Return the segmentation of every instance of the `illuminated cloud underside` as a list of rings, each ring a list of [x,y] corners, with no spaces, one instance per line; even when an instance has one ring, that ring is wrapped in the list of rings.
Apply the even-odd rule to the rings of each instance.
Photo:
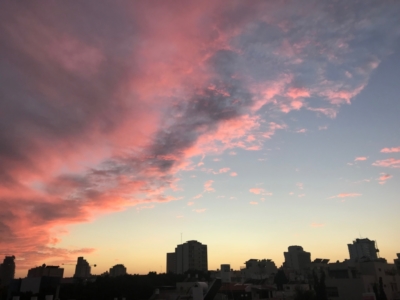
[[[138,210],[154,208],[153,204],[180,200],[170,194],[180,187],[177,174],[198,167],[194,159],[205,155],[227,153],[235,155],[237,150],[258,151],[279,131],[290,130],[282,118],[288,114],[305,110],[325,118],[335,119],[342,105],[348,105],[366,86],[372,72],[389,53],[400,34],[398,23],[399,8],[374,2],[338,2],[328,4],[318,1],[301,2],[244,1],[164,1],[155,6],[148,1],[98,2],[4,2],[0,6],[0,35],[2,42],[0,69],[0,166],[0,248],[5,251],[26,259],[18,265],[24,268],[40,262],[46,257],[62,262],[95,249],[62,249],[56,247],[64,225],[90,221],[104,213],[119,211],[135,205]],[[374,166],[399,168],[399,159],[391,158],[375,161]],[[213,173],[236,177],[239,173],[224,166]],[[204,183],[204,193],[215,192],[211,179]],[[254,188],[249,192],[259,195],[273,195],[264,189]],[[356,192],[330,197],[335,198],[362,196]],[[382,153],[396,153],[399,148],[383,148]],[[307,129],[300,127],[290,131],[307,134]],[[197,208],[193,212],[204,213],[207,208]],[[321,227],[325,225],[312,222],[311,227]],[[367,47],[373,39],[380,41]],[[367,158],[357,157],[356,162]]]

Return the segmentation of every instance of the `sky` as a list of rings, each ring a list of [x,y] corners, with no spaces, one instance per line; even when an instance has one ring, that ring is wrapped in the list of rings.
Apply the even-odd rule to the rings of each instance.
[[[360,237],[376,240],[382,256],[392,263],[400,249],[399,231],[400,191],[400,1],[213,1],[173,0],[129,1],[43,1],[1,1],[0,7],[0,256],[16,255],[16,277],[25,277],[29,268],[43,264],[64,264],[65,276],[72,276],[77,256],[83,256],[93,265],[92,273],[100,274],[116,264],[124,264],[130,274],[146,274],[150,271],[165,272],[166,255],[182,242],[195,240],[208,245],[208,267],[215,270],[227,262],[236,270],[250,258],[272,258],[278,267],[282,264],[288,245],[301,245],[313,257],[341,261],[349,257],[347,244]]]

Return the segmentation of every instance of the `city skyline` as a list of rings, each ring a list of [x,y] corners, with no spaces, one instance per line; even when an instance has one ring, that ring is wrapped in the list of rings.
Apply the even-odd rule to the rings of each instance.
[[[281,263],[277,263],[270,257],[247,257],[242,263],[233,262],[233,264],[224,262],[216,263],[217,267],[207,267],[208,246],[196,240],[190,240],[177,245],[173,253],[166,253],[166,262],[164,270],[149,270],[142,273],[132,270],[128,272],[123,261],[111,266],[105,266],[93,269],[96,272],[91,272],[91,267],[97,267],[97,265],[87,261],[84,257],[77,257],[76,264],[63,264],[59,266],[47,266],[45,264],[28,268],[28,278],[30,273],[42,272],[46,266],[49,271],[56,270],[61,270],[61,275],[67,270],[64,277],[85,278],[101,275],[108,273],[112,276],[112,271],[115,267],[120,273],[123,266],[125,274],[137,274],[144,275],[150,272],[163,273],[171,272],[177,274],[182,274],[187,271],[191,270],[204,271],[218,271],[221,265],[240,266],[232,270],[240,270],[246,266],[249,261],[257,260],[265,260],[269,261],[278,268],[284,267],[295,270],[306,268],[308,263],[319,260],[322,260],[327,263],[341,262],[378,261],[385,260],[389,264],[398,264],[398,260],[400,253],[395,253],[393,260],[388,259],[379,255],[380,250],[377,247],[377,241],[366,238],[356,238],[352,244],[347,244],[348,248],[347,257],[334,260],[326,256],[314,256],[300,245],[289,245],[282,254],[284,258]],[[191,252],[187,248],[186,252],[182,252],[182,246],[188,247],[192,244],[197,244],[192,246],[200,247],[205,249],[205,268],[194,269],[188,268],[190,263],[186,262],[186,267],[179,266],[177,257],[172,258],[176,262],[172,262],[169,255],[174,254],[177,256],[180,250],[180,260],[183,260],[182,253],[186,253],[187,259],[193,259]],[[18,266],[14,265],[15,277],[23,278],[27,276],[20,275],[22,270],[18,271]],[[198,257],[191,263],[199,266],[203,264],[201,261],[203,258]],[[355,257],[353,247],[358,246],[357,257]],[[69,267],[73,267],[74,272],[69,271]],[[14,256],[7,256],[6,258],[14,258]],[[172,264],[176,266],[171,268]]]
[[[398,235],[400,203],[400,84],[400,1],[336,1],[332,3],[317,1],[177,1],[116,1],[56,2],[46,0],[39,2],[2,1],[0,7],[0,77],[0,255],[16,255],[17,278],[34,266],[65,264],[65,276],[73,276],[76,257],[85,257],[96,275],[121,262],[130,272],[144,274],[150,271],[165,272],[165,255],[183,241],[196,240],[208,245],[208,268],[215,269],[222,263],[237,269],[249,258],[270,258],[280,267],[288,245],[300,245],[314,257],[341,260],[348,258],[348,244],[356,238],[366,237],[377,241],[381,256],[392,262],[400,250]]]

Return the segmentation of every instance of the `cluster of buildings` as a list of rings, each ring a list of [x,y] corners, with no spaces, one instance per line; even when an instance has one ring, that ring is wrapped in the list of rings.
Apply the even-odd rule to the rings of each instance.
[[[284,263],[279,269],[271,259],[248,259],[239,270],[233,270],[229,264],[221,264],[221,268],[214,271],[208,270],[208,261],[207,246],[193,240],[176,246],[175,251],[166,255],[166,273],[183,274],[193,272],[200,274],[207,272],[214,281],[210,286],[196,275],[176,284],[176,288],[167,290],[169,294],[156,293],[152,300],[175,300],[177,296],[184,295],[192,300],[229,300],[294,299],[295,295],[299,290],[306,291],[317,288],[317,283],[323,281],[324,291],[330,300],[357,300],[374,299],[400,300],[400,252],[393,263],[388,263],[385,258],[380,258],[376,243],[370,239],[355,239],[348,247],[349,258],[341,262],[330,263],[328,259],[321,258],[311,259],[311,254],[298,245],[290,246],[284,254]],[[91,265],[82,257],[78,257],[73,278],[63,278],[64,269],[59,266],[42,265],[29,270],[25,279],[15,279],[15,256],[6,256],[0,267],[0,286],[8,285],[12,294],[29,292],[37,295],[44,291],[53,291],[57,300],[59,285],[71,283],[77,280],[89,280],[94,278],[91,274],[91,268],[97,265]],[[127,274],[127,268],[121,264],[117,264],[101,275],[107,275],[113,277]],[[193,296],[187,296],[193,291]],[[219,284],[214,283],[219,280]]]
[[[288,251],[284,252],[285,261],[279,269],[271,259],[249,259],[240,270],[232,270],[229,264],[221,264],[221,268],[216,271],[211,271],[213,277],[222,279],[222,285],[219,291],[224,295],[223,299],[279,299],[293,299],[298,289],[305,291],[313,289],[318,281],[323,280],[328,299],[350,300],[376,299],[378,294],[388,300],[400,300],[400,252],[393,263],[388,263],[385,258],[380,258],[376,242],[366,238],[354,240],[352,244],[348,244],[349,258],[341,262],[330,263],[328,259],[321,258],[311,259],[311,253],[305,251],[300,245],[288,246]],[[207,264],[207,246],[195,241],[189,241],[176,247],[175,252],[167,253],[167,266],[166,271],[178,274],[182,274],[190,270],[208,271]],[[278,277],[283,279],[281,289],[277,288]]]
[[[43,265],[29,269],[26,277],[21,279],[14,279],[15,273],[15,269],[14,256],[6,256],[3,263],[0,266],[0,287],[7,286],[9,295],[12,295],[22,293],[32,293],[32,295],[38,295],[44,292],[48,293],[50,291],[58,300],[59,287],[63,284],[70,284],[79,281],[84,281],[92,279],[91,269],[92,265],[82,257],[78,257],[75,269],[74,276],[71,278],[64,278],[64,269],[59,266]],[[103,275],[107,275],[114,277],[127,274],[126,268],[121,263],[110,268],[109,272],[105,272]],[[37,296],[32,297],[37,300]]]

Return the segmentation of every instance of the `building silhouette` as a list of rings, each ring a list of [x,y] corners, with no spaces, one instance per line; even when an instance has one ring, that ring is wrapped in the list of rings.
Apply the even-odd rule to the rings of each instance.
[[[38,267],[32,268],[28,270],[27,278],[33,278],[46,276],[47,277],[57,277],[61,278],[63,277],[64,269],[59,267],[60,266],[46,266],[44,263],[43,265]]]
[[[88,262],[82,257],[78,257],[77,262],[77,264],[75,270],[74,278],[89,278],[91,275],[91,268]]]
[[[118,264],[109,269],[109,274],[111,277],[115,277],[125,275],[127,274],[126,267],[122,264]]]
[[[293,245],[295,246],[289,246],[288,248],[288,252],[284,252],[284,259],[285,257],[284,267],[298,271],[306,269],[310,266],[311,260],[311,255],[309,252],[305,252],[301,246]]]
[[[167,253],[167,272],[172,272],[178,274],[182,274],[189,270],[208,271],[207,244],[206,246],[197,241],[193,240],[177,246],[174,253]]]
[[[177,273],[177,267],[176,256],[175,252],[171,252],[173,253],[167,253],[167,258],[166,265],[167,267],[166,272],[169,273]]]
[[[15,264],[14,259],[15,261],[15,256],[6,256],[4,259],[2,264],[0,264],[0,286],[4,286],[9,285],[12,280],[14,279],[15,273]]]
[[[256,259],[249,259],[249,260],[245,262],[245,267],[241,267],[241,271],[242,275],[245,279],[264,279],[268,277],[272,274],[277,272],[277,268],[274,262],[270,259],[264,259],[260,260]]]
[[[362,239],[357,239],[352,243],[354,244],[348,244],[348,248],[350,257],[350,261],[354,261],[356,262],[362,260],[374,260],[378,259],[378,255],[377,255],[379,251],[376,246],[376,242],[368,239],[369,238],[366,238]]]

